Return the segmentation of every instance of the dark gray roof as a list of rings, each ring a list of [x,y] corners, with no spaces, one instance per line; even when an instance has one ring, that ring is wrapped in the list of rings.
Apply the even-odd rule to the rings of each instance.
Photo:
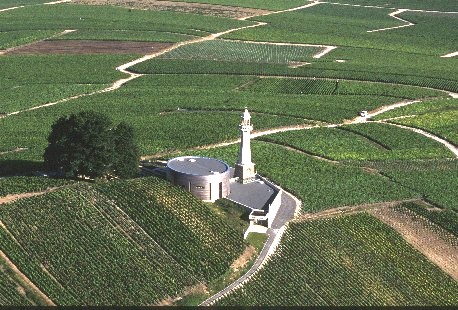
[[[214,174],[223,173],[229,170],[229,166],[222,161],[217,159],[204,157],[194,156],[184,156],[172,159],[167,162],[167,166],[168,168],[181,173],[195,175],[210,175]]]
[[[251,208],[254,209],[266,209],[271,202],[277,192],[277,191],[262,181],[258,179],[254,181],[246,184],[242,184],[237,182],[230,182],[230,193],[228,199]]]

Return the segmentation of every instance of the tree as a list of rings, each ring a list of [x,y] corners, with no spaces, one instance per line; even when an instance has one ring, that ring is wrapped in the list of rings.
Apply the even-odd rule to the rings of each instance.
[[[79,113],[61,117],[52,125],[52,129],[48,139],[48,145],[44,154],[44,162],[47,169],[60,172],[66,177],[71,177],[75,178],[81,175],[92,178],[99,178],[112,174],[122,177],[134,175],[133,164],[138,170],[138,162],[139,158],[137,148],[134,141],[133,128],[123,122],[115,128],[108,117],[100,113],[92,111],[84,111]],[[134,150],[127,154],[121,154],[117,152],[126,152],[120,145],[122,143],[129,146]],[[124,168],[124,163],[128,166]],[[116,173],[120,171],[119,175]]]
[[[138,173],[139,151],[137,146],[134,141],[134,131],[133,127],[122,121],[114,130],[114,136],[115,158],[113,168],[116,175],[123,178],[133,177]]]

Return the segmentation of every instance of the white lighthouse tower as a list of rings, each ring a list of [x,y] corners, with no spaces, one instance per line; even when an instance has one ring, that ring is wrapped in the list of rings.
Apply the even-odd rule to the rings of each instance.
[[[238,161],[235,167],[234,177],[238,177],[238,182],[245,184],[251,182],[255,179],[255,164],[251,160],[250,136],[254,126],[251,125],[251,117],[246,107],[242,117],[242,121],[239,126],[241,134],[241,141]]]

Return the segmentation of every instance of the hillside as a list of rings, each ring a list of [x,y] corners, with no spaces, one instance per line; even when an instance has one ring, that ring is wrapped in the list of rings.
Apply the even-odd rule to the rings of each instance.
[[[166,298],[183,295],[184,291],[217,278],[227,271],[232,262],[242,253],[245,247],[242,236],[228,225],[207,206],[190,195],[164,181],[154,178],[143,178],[137,180],[113,182],[106,184],[75,184],[41,195],[2,205],[0,217],[1,224],[2,252],[14,264],[45,294],[55,303],[61,305],[155,305]],[[12,300],[8,290],[1,293],[2,300],[7,304]],[[23,304],[19,299],[14,304]],[[2,281],[9,280],[3,276]]]
[[[0,10],[0,305],[184,305],[361,306],[376,305],[457,306],[458,144],[458,2],[454,0],[344,0],[324,1],[302,0],[65,0],[48,3],[44,0],[2,0]],[[251,226],[245,242],[242,237],[248,225],[246,210],[226,200],[206,204],[165,181],[142,175],[130,180],[88,182],[49,178],[42,159],[53,122],[61,116],[88,110],[100,111],[116,123],[124,121],[134,128],[143,167],[178,156],[197,155],[219,158],[234,167],[239,152],[240,116],[246,107],[252,115],[251,152],[258,173],[283,189],[280,209],[281,225],[269,229]]]

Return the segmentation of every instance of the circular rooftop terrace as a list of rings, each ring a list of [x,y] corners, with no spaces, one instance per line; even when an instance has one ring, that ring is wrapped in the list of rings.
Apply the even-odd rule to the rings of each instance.
[[[229,171],[230,167],[226,163],[222,161],[217,159],[204,157],[194,156],[184,156],[171,159],[167,163],[168,168],[177,172],[189,175],[201,176],[214,175],[221,174]]]

